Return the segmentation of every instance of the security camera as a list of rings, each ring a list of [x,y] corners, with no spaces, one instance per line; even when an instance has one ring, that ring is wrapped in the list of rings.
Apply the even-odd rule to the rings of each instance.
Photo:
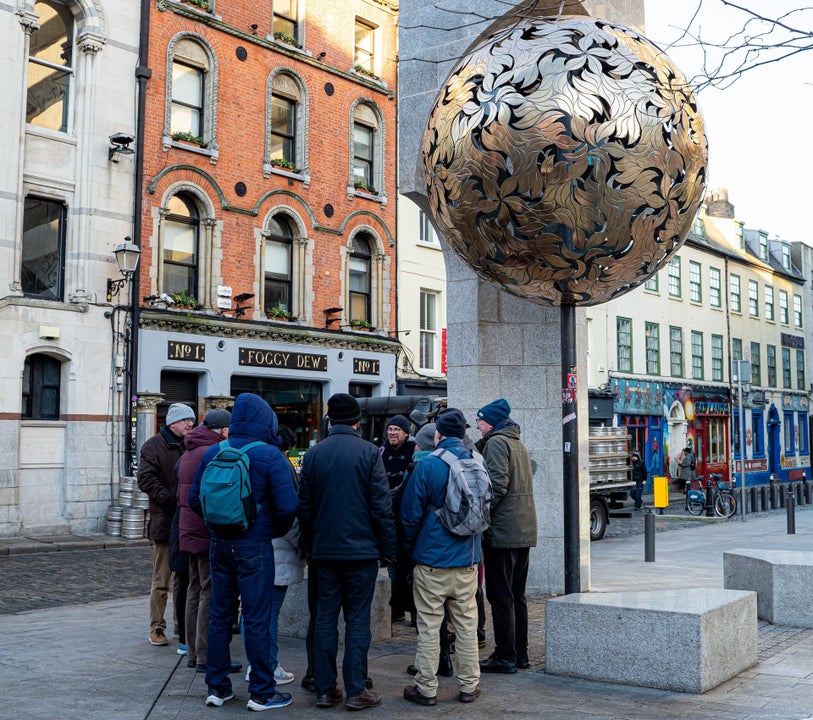
[[[128,134],[118,132],[120,133],[115,133],[109,137],[110,142],[115,145],[122,146],[127,146],[131,144],[134,140],[133,136]]]
[[[159,300],[165,303],[170,306],[175,304],[175,300],[169,295],[165,292],[162,292],[160,296],[159,295]]]

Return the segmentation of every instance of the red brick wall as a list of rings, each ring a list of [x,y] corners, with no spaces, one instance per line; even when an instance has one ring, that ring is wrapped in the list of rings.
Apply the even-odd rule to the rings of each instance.
[[[200,15],[190,11],[191,17],[152,6],[149,65],[153,75],[147,84],[147,113],[143,146],[144,184],[142,226],[141,295],[149,294],[156,267],[150,246],[154,228],[154,213],[169,186],[185,178],[204,190],[215,209],[214,218],[223,223],[222,276],[210,279],[212,297],[218,283],[232,286],[235,294],[249,290],[261,271],[254,266],[256,251],[255,233],[280,195],[259,201],[270,190],[287,190],[299,197],[282,196],[282,201],[298,209],[313,249],[313,324],[322,326],[323,308],[346,304],[341,296],[341,245],[346,245],[353,228],[364,222],[376,229],[390,258],[390,326],[395,325],[395,252],[386,241],[387,232],[395,234],[396,81],[395,54],[396,41],[395,14],[362,0],[308,0],[304,28],[305,48],[315,60],[321,51],[327,53],[319,64],[280,50],[264,38],[271,33],[271,3],[242,0],[220,0],[215,7],[219,22],[208,25]],[[175,147],[162,149],[166,91],[167,47],[179,32],[194,32],[206,40],[216,54],[218,63],[217,134],[219,157],[214,165],[208,156]],[[301,181],[277,175],[263,177],[267,79],[271,71],[280,65],[294,69],[307,87],[310,108],[308,154],[311,183],[306,189]],[[372,99],[384,116],[386,146],[384,152],[386,207],[372,200],[356,196],[348,198],[350,109],[358,98]],[[357,15],[379,26],[380,70],[386,89],[348,73],[353,64],[354,20]],[[223,194],[227,205],[253,214],[225,209],[214,185],[195,172],[176,168],[188,164],[209,175]],[[239,181],[247,185],[247,195],[238,198],[234,185]],[[244,62],[235,57],[238,46],[245,48],[249,56]],[[347,221],[349,214],[360,211],[373,214]],[[335,88],[334,94],[328,97],[323,86],[329,81]],[[336,209],[331,218],[323,213],[327,203]],[[341,231],[340,235],[319,230],[315,226]],[[306,203],[315,217],[312,222],[304,208]],[[249,25],[258,24],[255,37]],[[156,175],[169,169],[157,182]]]

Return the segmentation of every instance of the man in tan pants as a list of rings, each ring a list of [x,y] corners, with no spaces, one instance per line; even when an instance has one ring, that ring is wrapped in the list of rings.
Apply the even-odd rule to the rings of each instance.
[[[462,536],[449,532],[432,509],[444,506],[450,467],[439,457],[431,455],[420,460],[407,481],[400,512],[405,541],[416,564],[413,575],[414,598],[417,616],[416,684],[404,689],[403,695],[406,700],[424,706],[435,705],[438,686],[436,672],[440,653],[439,630],[447,609],[456,635],[455,670],[459,686],[458,700],[465,703],[474,702],[480,694],[479,685],[480,672],[478,659],[476,594],[480,556],[481,534]],[[436,425],[436,447],[458,457],[472,457],[462,442],[466,429],[466,420],[459,410],[450,409],[438,417]]]

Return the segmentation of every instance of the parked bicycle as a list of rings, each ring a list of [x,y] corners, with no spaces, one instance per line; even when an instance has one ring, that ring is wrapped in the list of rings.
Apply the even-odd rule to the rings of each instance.
[[[732,489],[725,483],[721,482],[722,474],[710,473],[706,482],[701,475],[690,482],[687,487],[686,498],[686,509],[691,515],[700,516],[706,510],[706,488],[708,483],[713,484],[712,495],[712,504],[715,515],[728,518],[734,515],[737,511],[737,501]]]

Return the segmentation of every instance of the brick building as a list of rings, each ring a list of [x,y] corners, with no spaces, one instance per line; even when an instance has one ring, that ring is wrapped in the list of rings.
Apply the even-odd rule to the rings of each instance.
[[[243,0],[159,0],[151,8],[144,126],[137,323],[138,331],[134,388],[139,407],[138,442],[152,434],[168,402],[187,401],[201,413],[213,406],[226,406],[242,391],[262,393],[296,434],[300,451],[317,440],[324,403],[333,392],[348,391],[360,396],[394,393],[396,362],[395,266],[396,2],[389,0],[277,0],[260,4]]]

